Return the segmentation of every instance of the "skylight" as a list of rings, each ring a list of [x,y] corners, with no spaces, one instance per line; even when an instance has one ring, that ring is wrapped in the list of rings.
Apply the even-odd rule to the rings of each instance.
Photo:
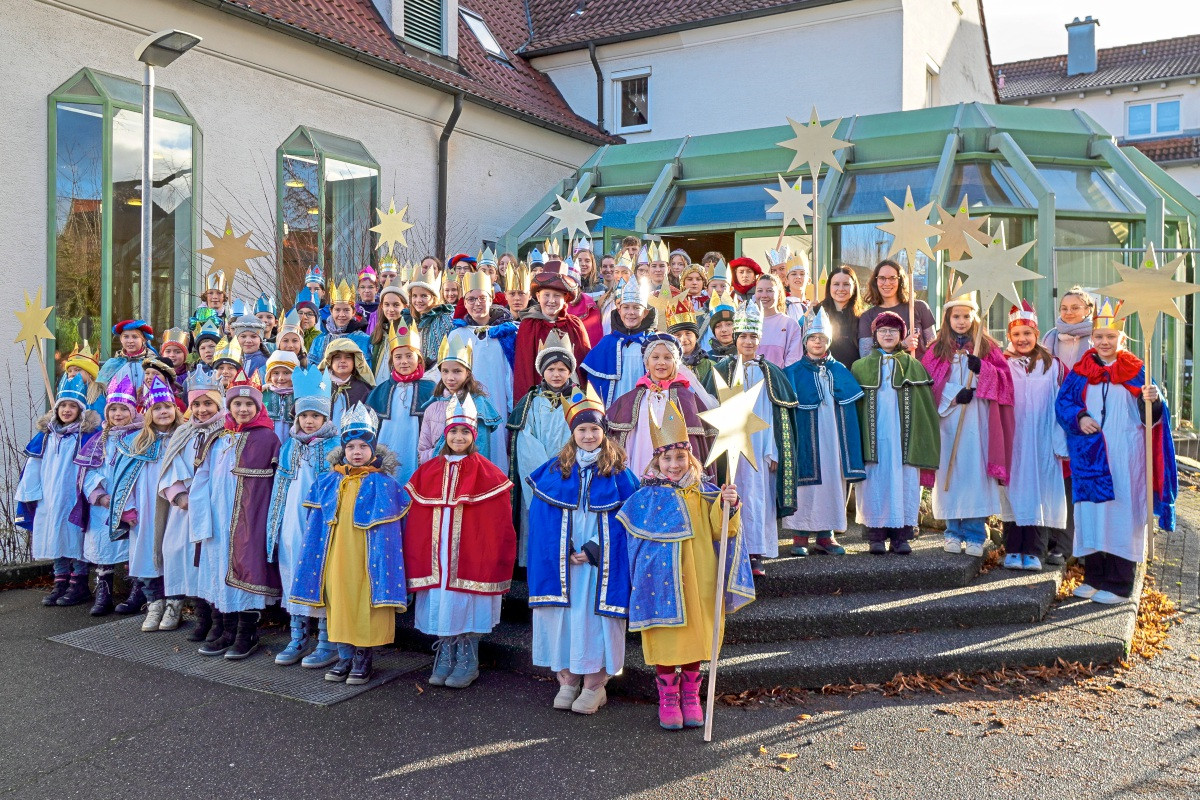
[[[508,60],[506,53],[481,16],[466,9],[460,9],[460,14],[487,54],[499,59]]]

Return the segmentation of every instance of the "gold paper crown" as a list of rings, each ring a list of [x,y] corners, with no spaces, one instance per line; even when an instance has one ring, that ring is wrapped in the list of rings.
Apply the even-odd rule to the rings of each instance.
[[[94,379],[98,376],[99,366],[99,358],[91,349],[88,342],[85,338],[81,343],[77,343],[65,362],[65,367],[74,366],[89,374]]]
[[[490,297],[494,296],[494,286],[490,276],[485,272],[479,271],[466,273],[460,277],[459,282],[464,295],[472,291],[478,290]]]
[[[724,293],[713,293],[710,299],[709,304],[710,314],[722,311],[732,314],[736,314],[738,308],[738,304],[731,291],[727,289]]]
[[[226,276],[224,272],[219,271],[209,273],[206,279],[206,286],[205,291],[219,291],[223,293],[227,292]]]
[[[170,328],[162,333],[161,344],[174,343],[180,345],[186,352],[190,347],[191,337],[187,331],[179,328]]]
[[[666,330],[672,325],[687,321],[696,321],[690,300],[684,292],[674,293],[669,281],[665,281],[659,292],[653,305],[664,313],[657,316],[658,330]],[[690,320],[680,319],[685,316],[690,316]]]
[[[410,325],[400,322],[398,326],[393,322],[389,327],[387,338],[389,354],[399,347],[407,347],[419,354],[421,350],[421,343],[420,334],[415,325]],[[442,344],[445,345],[445,339]]]
[[[561,260],[561,242],[556,238],[547,238],[544,243],[545,247],[544,252],[544,257],[548,260],[552,257]]]
[[[665,239],[658,242],[651,242],[649,248],[649,257],[652,262],[668,262],[670,258],[670,249]]]
[[[589,384],[585,390],[577,388],[563,405],[563,413],[569,427],[572,422],[580,413],[591,410],[603,415],[605,411],[604,405],[593,386]]]
[[[655,452],[682,444],[689,443],[687,428],[683,413],[674,401],[669,399],[663,411],[661,421],[655,419],[655,415],[652,407],[649,415],[651,443]]]
[[[344,279],[332,288],[331,296],[329,301],[331,306],[340,303],[344,303],[354,305],[356,300],[356,293],[354,288]]]
[[[544,357],[556,353],[561,353],[574,365],[569,368],[573,371],[578,367],[570,339],[558,330],[552,329],[540,346],[535,357],[535,369],[540,375],[545,369],[543,362]]]
[[[397,260],[391,255],[387,255],[380,259],[380,264],[379,273],[383,274],[387,273],[392,274],[398,274],[399,270],[399,265]]]
[[[1119,316],[1123,301],[1119,301],[1114,304],[1111,299],[1105,299],[1095,315],[1093,323],[1093,329],[1105,329],[1123,331],[1125,318]]]
[[[634,272],[635,268],[634,258],[625,250],[622,251],[616,262],[616,266],[624,268],[632,274]]]
[[[463,365],[469,370],[473,370],[473,348],[469,340],[447,335],[442,341],[439,347],[437,360],[439,365],[445,362],[457,362]],[[455,339],[454,345],[451,344],[451,339]]]
[[[515,266],[510,262],[506,267],[505,278],[506,291],[513,291],[529,293],[531,287],[532,273],[525,261]]]
[[[224,360],[232,363],[240,368],[243,362],[243,351],[236,337],[229,339],[223,339],[217,343],[213,364],[215,366],[220,362]]]

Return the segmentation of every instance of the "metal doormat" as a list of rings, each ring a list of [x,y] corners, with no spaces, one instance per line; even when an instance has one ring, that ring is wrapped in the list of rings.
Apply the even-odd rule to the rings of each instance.
[[[99,654],[163,669],[239,688],[262,692],[322,706],[329,706],[383,685],[404,674],[432,665],[432,654],[405,652],[390,648],[377,649],[374,664],[374,675],[368,684],[354,686],[324,680],[325,669],[306,669],[298,664],[286,667],[274,665],[274,655],[286,647],[289,637],[286,629],[263,631],[259,649],[247,659],[236,661],[197,654],[199,644],[187,641],[184,634],[193,624],[189,621],[175,631],[141,632],[143,615],[127,618],[49,637],[52,641]]]

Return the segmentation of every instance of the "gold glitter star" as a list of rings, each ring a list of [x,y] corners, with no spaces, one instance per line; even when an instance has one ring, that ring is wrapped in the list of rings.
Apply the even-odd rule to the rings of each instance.
[[[836,157],[836,151],[850,145],[852,142],[836,139],[836,132],[842,120],[838,119],[824,125],[821,124],[815,106],[811,110],[810,122],[806,125],[788,117],[787,121],[795,134],[793,138],[776,144],[795,151],[792,161],[786,172],[790,172],[807,163],[812,174],[818,173],[823,164],[828,164],[831,169],[841,172],[842,168]]]
[[[380,223],[370,228],[370,231],[379,234],[379,241],[375,249],[385,249],[394,257],[397,252],[397,245],[407,246],[405,232],[415,226],[403,219],[409,206],[405,205],[398,213],[395,209],[394,198],[392,198],[387,212],[377,208]]]
[[[937,208],[940,220],[936,228],[941,233],[936,245],[936,249],[946,251],[948,260],[960,259],[969,252],[967,242],[968,238],[981,242],[988,242],[990,238],[988,233],[980,228],[988,221],[990,214],[977,217],[970,217],[967,195],[964,195],[957,212],[953,215],[939,204]]]
[[[1137,313],[1143,334],[1143,341],[1149,343],[1160,313],[1164,313],[1181,321],[1185,319],[1177,306],[1175,298],[1200,292],[1200,285],[1175,280],[1174,276],[1186,258],[1182,254],[1159,269],[1155,247],[1151,243],[1146,249],[1140,268],[1126,266],[1117,262],[1113,264],[1121,278],[1118,282],[1097,290],[1102,294],[1122,300],[1121,315],[1128,316]]]
[[[913,270],[916,252],[921,252],[930,258],[934,258],[934,251],[927,240],[938,235],[939,229],[927,222],[933,206],[932,202],[919,209],[915,208],[910,185],[906,190],[903,207],[897,206],[890,198],[884,197],[885,201],[893,218],[891,222],[883,223],[875,226],[880,230],[893,235],[893,241],[887,254],[888,258],[903,251],[907,254],[909,271]]]
[[[25,359],[27,364],[32,353],[40,347],[41,339],[55,339],[54,335],[46,325],[46,321],[53,310],[53,307],[43,307],[42,292],[40,287],[32,301],[25,291],[25,311],[16,311],[15,314],[21,324],[19,332],[14,342],[25,345],[26,350]]]
[[[589,209],[596,199],[593,195],[580,201],[577,190],[572,192],[571,199],[567,200],[560,195],[556,195],[558,209],[553,209],[547,212],[548,216],[555,218],[557,223],[551,233],[556,234],[566,229],[569,241],[575,237],[576,232],[581,233],[582,237],[589,238],[591,234],[588,223],[600,217]]]
[[[209,231],[203,231],[210,242],[210,246],[197,250],[201,254],[207,255],[213,260],[208,271],[209,275],[221,272],[225,274],[227,288],[231,293],[236,274],[242,270],[249,275],[254,273],[246,262],[251,259],[270,255],[269,252],[257,249],[248,245],[248,239],[253,233],[249,231],[239,236],[234,235],[231,223],[228,216],[223,235],[218,236]]]
[[[728,475],[735,475],[739,456],[744,457],[749,465],[757,471],[757,466],[751,437],[755,433],[767,430],[769,425],[753,411],[764,385],[763,380],[747,390],[741,377],[742,365],[740,356],[732,378],[732,385],[727,384],[717,370],[712,373],[720,402],[718,407],[699,413],[699,417],[718,431],[708,454],[706,466],[713,464],[722,454],[727,455]]]
[[[778,175],[779,189],[766,188],[766,192],[777,202],[767,209],[768,213],[783,213],[783,226],[784,231],[794,219],[802,231],[807,231],[805,216],[812,216],[812,196],[802,191],[802,178],[797,178],[793,184],[789,186],[782,175]]]

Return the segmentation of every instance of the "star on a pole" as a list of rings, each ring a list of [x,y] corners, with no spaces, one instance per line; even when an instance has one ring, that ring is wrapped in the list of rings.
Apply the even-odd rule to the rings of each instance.
[[[835,138],[837,130],[842,120],[838,119],[824,125],[821,124],[814,105],[807,125],[788,117],[787,121],[795,134],[793,138],[776,144],[794,150],[793,158],[786,172],[791,172],[807,163],[811,173],[815,174],[819,172],[822,165],[827,164],[833,170],[841,172],[842,168],[837,159],[836,151],[853,143]]]
[[[594,195],[580,201],[577,190],[572,192],[571,199],[566,199],[560,195],[556,195],[558,208],[549,210],[547,215],[556,219],[556,223],[552,233],[556,234],[566,229],[569,240],[573,239],[576,233],[580,232],[584,238],[589,238],[591,234],[588,223],[600,217],[589,209],[596,199]]]
[[[43,307],[42,291],[40,287],[32,301],[25,291],[25,310],[14,312],[20,323],[20,329],[14,342],[25,345],[25,360],[27,364],[32,353],[40,347],[41,339],[55,339],[54,335],[46,325],[46,321],[53,310],[53,307]]]
[[[378,224],[370,228],[370,231],[379,234],[379,241],[375,249],[386,249],[394,257],[397,252],[397,245],[407,246],[405,232],[415,226],[404,219],[408,208],[406,204],[399,212],[395,211],[394,198],[391,198],[386,214],[382,209],[376,209],[379,219]]]
[[[231,292],[236,274],[241,270],[249,275],[253,272],[246,262],[251,259],[271,255],[268,252],[249,246],[248,239],[253,233],[249,231],[239,236],[234,234],[230,220],[227,216],[223,235],[218,236],[209,231],[203,231],[210,242],[210,246],[199,249],[198,253],[209,256],[212,260],[207,274],[224,273],[227,286]]]
[[[791,222],[795,221],[802,231],[807,231],[805,216],[812,216],[812,195],[802,192],[802,178],[798,178],[790,186],[782,175],[778,175],[779,189],[766,188],[765,191],[777,202],[767,209],[768,213],[781,213],[783,217],[782,227],[785,231]]]
[[[952,214],[938,203],[937,208],[940,222],[936,226],[941,235],[936,244],[936,249],[945,251],[949,260],[961,259],[968,251],[967,239],[973,239],[982,243],[988,242],[990,238],[988,233],[980,228],[988,221],[990,215],[975,217],[969,215],[969,204],[965,193],[956,213]]]
[[[1019,261],[1036,244],[1035,240],[1006,249],[1002,240],[993,240],[989,245],[972,238],[965,240],[972,258],[948,263],[949,268],[967,276],[954,292],[957,297],[974,292],[980,292],[980,309],[985,312],[997,295],[1009,300],[1015,305],[1021,306],[1021,296],[1016,292],[1015,283],[1028,280],[1044,279],[1043,275],[1020,266]]]
[[[934,258],[934,251],[927,240],[938,235],[939,229],[927,222],[934,203],[931,202],[920,208],[915,208],[910,185],[906,190],[903,207],[898,206],[889,198],[884,198],[893,219],[889,222],[876,225],[878,229],[893,236],[893,241],[887,254],[888,258],[904,250],[907,254],[909,271],[913,270],[916,252],[921,252],[930,258]]]
[[[738,379],[741,365],[740,357],[731,386],[726,384],[718,371],[712,371],[720,403],[719,407],[698,413],[701,419],[718,431],[710,449],[705,466],[710,466],[722,455],[727,455],[728,475],[735,475],[739,456],[744,457],[752,469],[758,470],[751,435],[768,429],[768,424],[753,412],[764,385],[761,381],[748,389]]]
[[[1118,262],[1112,263],[1122,280],[1097,290],[1102,294],[1122,300],[1121,313],[1124,317],[1137,313],[1145,342],[1149,342],[1160,313],[1164,313],[1183,322],[1184,318],[1177,305],[1175,299],[1200,292],[1200,285],[1175,280],[1174,276],[1186,258],[1182,254],[1159,269],[1154,244],[1148,244],[1140,268],[1126,266]]]

